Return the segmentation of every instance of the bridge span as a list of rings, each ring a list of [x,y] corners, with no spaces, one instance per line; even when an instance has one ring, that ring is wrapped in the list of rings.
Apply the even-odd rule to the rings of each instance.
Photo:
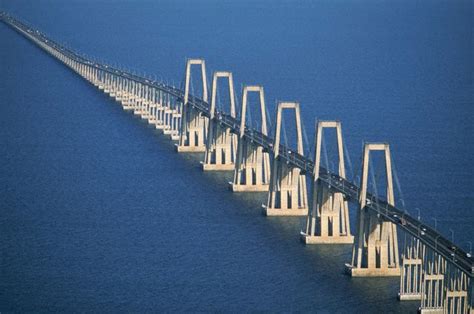
[[[270,137],[267,128],[264,88],[260,86],[245,86],[243,91],[242,110],[239,117],[235,111],[233,78],[231,72],[215,72],[213,76],[210,101],[208,97],[207,78],[205,61],[201,59],[189,59],[186,64],[184,90],[90,60],[47,37],[41,32],[2,12],[0,18],[3,22],[33,42],[120,103],[125,110],[130,110],[176,141],[178,153],[204,152],[203,170],[226,170],[234,172],[234,178],[229,187],[235,192],[268,192],[268,201],[263,206],[265,215],[306,216],[306,229],[299,235],[305,244],[353,244],[352,260],[345,265],[347,273],[352,276],[400,276],[399,300],[420,300],[420,311],[427,313],[464,313],[473,312],[473,294],[474,260],[472,256],[433,228],[396,206],[394,198],[390,146],[386,143],[365,143],[361,178],[359,186],[346,179],[341,123],[337,121],[321,121],[317,124],[314,159],[304,155],[299,104],[295,102],[279,102],[277,110],[275,132],[275,139]],[[368,191],[369,160],[373,151],[382,151],[384,155],[387,181],[387,194],[385,199]],[[338,152],[338,172],[332,172],[321,166],[321,140],[326,128],[336,128]],[[292,111],[295,115],[297,149],[293,149],[282,144],[280,140],[282,111]],[[262,122],[259,129],[250,127],[246,122],[247,98],[249,93],[259,93]],[[216,93],[221,80],[227,80],[230,93],[229,112],[216,109]],[[203,94],[201,98],[190,95],[191,66],[201,67]],[[358,204],[356,233],[351,233],[348,211],[348,203]],[[397,231],[404,232],[407,238],[400,253]],[[312,198],[308,201],[306,179],[311,180]]]

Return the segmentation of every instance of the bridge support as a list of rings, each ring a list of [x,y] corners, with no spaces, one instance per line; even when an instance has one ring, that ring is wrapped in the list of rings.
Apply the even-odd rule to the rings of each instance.
[[[249,92],[259,92],[261,117],[261,134],[267,137],[266,110],[263,87],[259,86],[245,86],[243,90],[242,101],[240,132],[237,151],[237,156],[234,174],[234,180],[230,183],[232,191],[237,192],[259,192],[268,191],[270,176],[270,160],[268,152],[264,152],[262,147],[258,145],[245,136],[246,128],[246,114]]]
[[[446,297],[445,280],[446,266],[446,260],[440,255],[435,252],[428,252],[427,258],[425,259],[423,275],[423,279],[421,295],[421,300],[420,313],[444,313]]]
[[[227,78],[228,82],[230,103],[230,113],[231,117],[235,118],[235,104],[234,89],[232,73],[228,72],[215,72],[213,76],[210,117],[208,125],[208,130],[205,159],[203,165],[203,170],[224,171],[234,170],[235,164],[235,157],[237,145],[237,139],[236,135],[230,132],[230,129],[226,128],[219,123],[220,116],[216,108],[217,87],[218,79],[221,78]]]
[[[150,99],[149,110],[148,123],[154,125],[156,125],[157,121],[157,90],[154,88],[152,88],[151,91]]]
[[[409,239],[405,238],[405,247],[402,256],[402,261],[400,281],[400,291],[398,296],[399,300],[421,300],[422,273],[423,269],[423,260],[425,252],[425,246],[420,243],[419,239],[409,236]]]
[[[358,225],[357,238],[354,242],[352,258],[352,265],[347,265],[347,270],[350,275],[354,277],[400,276],[398,245],[397,232],[396,227],[393,223],[386,221],[374,214],[369,212],[366,205],[373,201],[367,199],[369,163],[370,151],[384,151],[385,157],[387,184],[387,203],[394,206],[394,198],[390,151],[388,144],[365,144],[364,151],[362,171],[361,186],[359,198]]]
[[[445,313],[469,313],[473,310],[470,298],[473,298],[472,291],[470,288],[470,279],[467,274],[463,272],[459,269],[454,267],[450,264],[448,264],[447,282],[446,293],[446,300],[444,309]]]
[[[466,314],[472,312],[473,308],[472,301],[472,286],[471,278],[464,272],[450,263],[443,257],[437,253],[431,250],[427,250],[427,254],[425,254],[421,289],[421,300],[420,313],[461,313]]]
[[[338,121],[321,121],[317,123],[316,132],[315,166],[314,165],[312,187],[313,191],[312,200],[312,210],[308,212],[306,228],[306,232],[301,235],[303,241],[307,244],[352,244],[354,239],[350,231],[350,227],[348,203],[343,194],[339,192],[335,192],[325,183],[319,179],[321,159],[321,150],[324,128],[335,128],[337,137],[338,155],[339,160],[338,173],[341,178],[346,179],[344,160],[344,155],[341,123]]]
[[[165,122],[166,117],[165,112],[167,110],[166,101],[165,102],[166,97],[163,91],[158,91],[157,100],[156,114],[156,118],[157,122],[156,121],[155,128],[161,130],[162,130],[166,127]]]
[[[208,103],[207,79],[206,72],[205,61],[201,59],[187,59],[185,78],[185,92],[181,114],[182,114],[179,136],[179,144],[177,147],[177,152],[206,152],[206,147],[204,142],[206,135],[206,118],[197,110],[192,107],[189,103],[190,94],[189,94],[191,75],[191,65],[200,65],[202,78],[203,90],[203,101]]]
[[[295,167],[290,165],[287,161],[297,157],[292,156],[290,152],[280,152],[280,144],[282,109],[293,109],[295,113],[297,142],[297,153],[304,156],[302,133],[299,104],[294,102],[281,102],[278,104],[276,124],[275,139],[273,147],[273,165],[271,173],[267,205],[264,207],[266,216],[304,216],[308,214],[306,179],[304,174],[302,174],[300,168]]]

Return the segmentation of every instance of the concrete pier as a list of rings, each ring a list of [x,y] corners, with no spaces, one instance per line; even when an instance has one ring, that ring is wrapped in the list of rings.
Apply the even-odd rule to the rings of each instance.
[[[405,246],[402,255],[402,261],[400,281],[400,291],[398,296],[399,300],[421,300],[421,293],[423,265],[423,260],[425,253],[425,246],[422,245],[418,239],[410,236],[405,236]]]

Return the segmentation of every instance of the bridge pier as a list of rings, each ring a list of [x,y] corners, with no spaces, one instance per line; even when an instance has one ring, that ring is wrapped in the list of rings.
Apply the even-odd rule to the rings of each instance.
[[[191,65],[199,65],[201,69],[201,73],[203,89],[203,101],[206,102],[208,101],[207,81],[205,61],[201,59],[187,59],[185,78],[185,87],[184,98],[182,108],[182,116],[179,134],[179,144],[177,147],[177,152],[206,152],[206,147],[205,142],[207,122],[205,117],[189,103],[190,93],[189,94],[191,75]]]
[[[234,89],[232,73],[228,72],[215,72],[213,76],[212,91],[210,114],[210,118],[208,124],[208,128],[206,146],[206,151],[203,166],[203,171],[230,171],[235,169],[235,158],[237,143],[237,138],[235,134],[231,133],[229,129],[221,125],[219,121],[220,117],[216,107],[216,102],[218,83],[218,78],[227,78],[229,87],[230,109],[230,113],[231,117],[235,118],[235,104]]]
[[[470,276],[450,263],[451,261],[446,259],[436,252],[428,248],[423,260],[423,272],[421,290],[421,300],[420,313],[426,314],[429,313],[459,313],[466,314],[472,312],[473,308],[472,300],[473,296],[472,287],[472,282]]]
[[[419,239],[409,236],[408,241],[405,236],[405,247],[402,256],[402,261],[400,281],[400,291],[398,296],[399,300],[421,300],[422,273],[423,269],[423,260],[425,252],[425,246],[420,243]]]
[[[467,274],[460,270],[455,268],[452,264],[448,264],[448,268],[446,284],[446,291],[445,312],[450,313],[469,313],[470,310],[472,314],[472,306],[470,298],[473,297],[472,293],[472,288],[470,288],[470,278],[468,278]]]
[[[158,129],[164,129],[165,125],[165,112],[166,108],[164,100],[165,98],[163,91],[159,91],[158,94],[157,106],[156,111],[157,123],[156,121],[155,128]]]
[[[261,129],[260,131],[263,136],[267,136],[266,108],[265,104],[263,87],[259,86],[244,86],[242,98],[241,120],[240,133],[238,143],[234,176],[234,180],[229,184],[233,192],[261,192],[268,191],[269,187],[270,173],[270,158],[268,152],[264,152],[263,148],[245,136],[246,130],[246,115],[248,95],[251,91],[259,93],[261,118]]]
[[[359,197],[358,225],[357,238],[353,245],[352,264],[346,265],[346,269],[349,274],[354,277],[367,277],[396,276],[400,275],[398,246],[398,242],[396,226],[392,223],[388,221],[384,221],[381,217],[368,212],[367,205],[374,201],[372,198],[368,200],[368,185],[369,157],[371,151],[383,151],[385,155],[385,160],[387,184],[387,203],[394,206],[394,198],[390,151],[388,144],[372,144],[366,143],[364,147],[364,151],[362,171],[361,186]]]
[[[440,255],[434,252],[430,252],[424,262],[423,280],[421,294],[421,300],[420,313],[444,313],[446,297],[445,280],[446,266],[446,260]]]
[[[297,153],[304,156],[302,133],[299,104],[294,102],[281,102],[278,104],[275,137],[275,141],[273,145],[273,165],[271,173],[270,182],[267,205],[264,208],[264,213],[268,216],[304,216],[308,214],[306,182],[305,175],[301,173],[301,169],[291,165],[286,161],[295,157],[286,151],[280,151],[280,142],[281,128],[282,110],[287,109],[293,109],[295,113],[297,142]]]
[[[144,85],[143,88],[143,97],[141,105],[140,114],[141,118],[147,120],[149,116],[149,107],[148,109],[149,104],[150,88],[146,85]]]
[[[155,125],[157,121],[156,118],[156,92],[157,92],[155,88],[150,88],[149,102],[148,109],[148,119],[147,117],[148,124]]]
[[[137,115],[141,116],[142,112],[142,106],[144,98],[143,97],[144,89],[142,84],[140,83],[137,84],[137,89],[135,95],[136,95],[133,112],[135,114],[133,115]]]
[[[126,107],[124,107],[124,110],[128,111],[132,111],[134,109],[136,98],[136,94],[137,84],[136,82],[132,80],[130,83],[128,95],[128,103]]]
[[[347,201],[342,193],[338,192],[333,192],[328,184],[319,179],[321,159],[321,149],[324,129],[328,128],[332,128],[336,129],[339,162],[338,170],[338,174],[342,179],[346,179],[341,122],[337,121],[321,121],[317,123],[316,132],[315,166],[314,165],[312,187],[313,191],[312,200],[312,210],[308,212],[306,227],[305,233],[301,235],[302,241],[307,244],[352,244],[354,239],[350,231],[349,210]]]

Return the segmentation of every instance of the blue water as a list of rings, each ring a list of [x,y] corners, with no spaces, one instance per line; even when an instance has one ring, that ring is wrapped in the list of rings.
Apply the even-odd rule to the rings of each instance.
[[[42,51],[0,23],[0,208],[0,311],[94,311],[208,311],[399,312],[416,311],[418,302],[397,302],[398,279],[353,279],[343,274],[343,265],[350,260],[350,246],[304,246],[297,240],[303,221],[297,218],[264,218],[260,211],[266,195],[236,195],[226,191],[230,174],[202,173],[199,167],[200,156],[177,155],[172,143]],[[215,70],[233,70],[238,92],[243,84],[263,84],[272,118],[277,100],[296,100],[301,103],[306,132],[311,144],[315,118],[342,120],[345,141],[356,173],[360,166],[361,144],[363,140],[390,142],[402,193],[396,193],[414,216],[420,207],[421,220],[432,225],[437,221],[438,229],[457,243],[468,250],[467,241],[474,241],[473,182],[473,15],[472,1],[457,0],[339,1],[83,1],[0,1],[0,8],[33,24],[53,38],[92,57],[180,84],[186,57],[205,57],[209,75]]]

